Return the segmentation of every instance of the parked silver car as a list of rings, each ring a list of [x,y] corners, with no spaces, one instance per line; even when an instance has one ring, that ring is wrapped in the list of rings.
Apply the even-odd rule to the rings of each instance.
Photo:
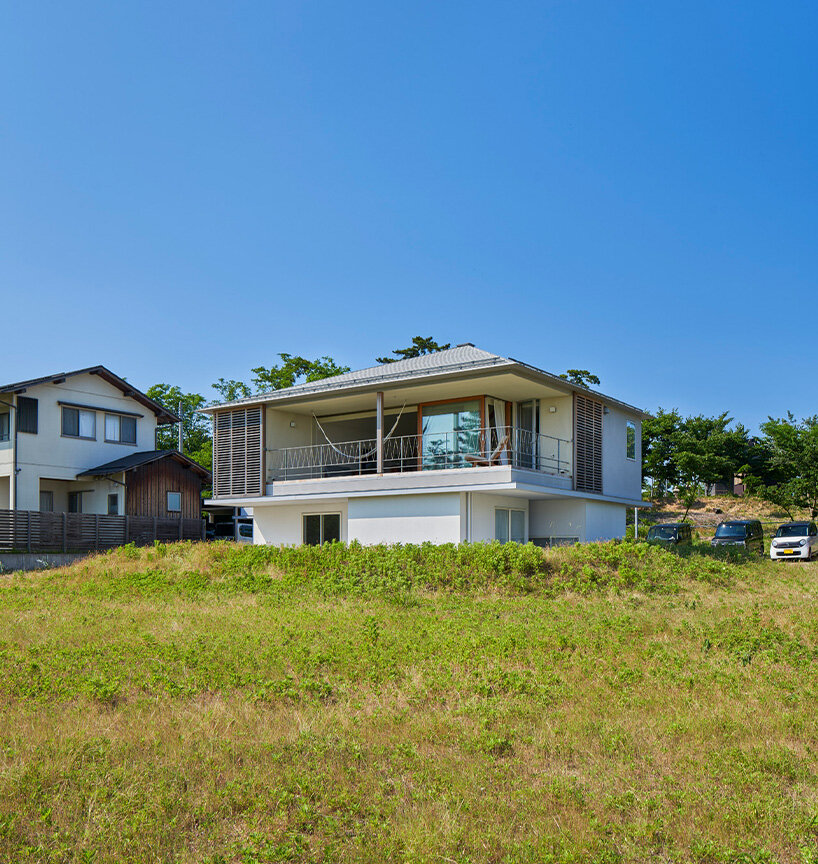
[[[771,543],[770,556],[772,560],[798,559],[809,560],[818,553],[818,526],[813,522],[792,522],[780,525]]]

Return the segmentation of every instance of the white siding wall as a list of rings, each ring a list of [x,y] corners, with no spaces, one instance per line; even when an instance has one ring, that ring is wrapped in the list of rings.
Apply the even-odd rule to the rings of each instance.
[[[529,509],[529,500],[520,497],[492,495],[481,493],[472,493],[471,536],[472,542],[489,542],[495,540],[495,508],[522,510],[526,513],[526,523],[528,527]],[[526,541],[529,536],[526,532]]]
[[[603,493],[607,496],[641,500],[641,422],[638,418],[611,407],[608,414],[603,416],[603,444],[602,455],[603,477]],[[633,461],[626,457],[626,423],[630,419],[636,426],[636,457]]]
[[[446,493],[441,494],[389,496],[368,498],[354,498],[349,500],[349,540],[357,540],[363,544],[392,543],[420,543],[424,542],[443,543],[458,543],[461,539],[461,493]]]
[[[29,388],[24,395],[38,400],[38,431],[37,435],[20,432],[18,436],[18,509],[39,510],[40,479],[73,480],[77,473],[135,452],[155,449],[156,418],[150,410],[122,394],[117,388],[95,375],[87,374],[68,378],[63,384],[44,384]],[[104,411],[96,411],[96,440],[86,440],[62,437],[61,408],[59,401],[83,404],[109,410],[142,414],[136,421],[137,443],[133,445],[104,442]],[[107,494],[121,488],[105,481],[82,484],[95,490],[93,509],[91,496],[83,501],[84,512],[107,512]]]

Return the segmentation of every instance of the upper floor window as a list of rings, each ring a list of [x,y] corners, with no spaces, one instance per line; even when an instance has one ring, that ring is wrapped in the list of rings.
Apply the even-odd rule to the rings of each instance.
[[[33,434],[38,434],[38,400],[34,398],[19,396],[17,402],[17,431]]]
[[[68,407],[62,407],[62,436],[80,438],[90,440],[96,440],[96,412]]]
[[[5,412],[0,414],[0,441],[8,441],[10,437],[10,412]]]
[[[636,458],[636,424],[632,421],[627,421],[626,426],[626,455],[628,459],[635,460]]]
[[[132,417],[115,414],[105,414],[105,442],[112,442],[130,444],[136,444],[136,418]]]

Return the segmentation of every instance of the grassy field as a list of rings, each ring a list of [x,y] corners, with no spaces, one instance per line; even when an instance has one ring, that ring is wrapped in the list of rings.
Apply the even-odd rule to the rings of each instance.
[[[818,607],[818,566],[677,554],[625,542],[543,552],[532,547],[268,549],[217,544],[118,550],[56,572],[0,577],[0,861],[76,862],[601,862],[818,862]]]

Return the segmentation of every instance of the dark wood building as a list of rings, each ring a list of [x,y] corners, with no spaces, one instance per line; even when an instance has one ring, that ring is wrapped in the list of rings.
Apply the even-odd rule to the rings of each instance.
[[[188,457],[177,451],[166,450],[134,453],[122,458],[83,472],[78,477],[104,477],[125,484],[125,515],[170,518],[201,518],[202,484],[210,484],[211,473]],[[118,480],[122,475],[125,480]]]

